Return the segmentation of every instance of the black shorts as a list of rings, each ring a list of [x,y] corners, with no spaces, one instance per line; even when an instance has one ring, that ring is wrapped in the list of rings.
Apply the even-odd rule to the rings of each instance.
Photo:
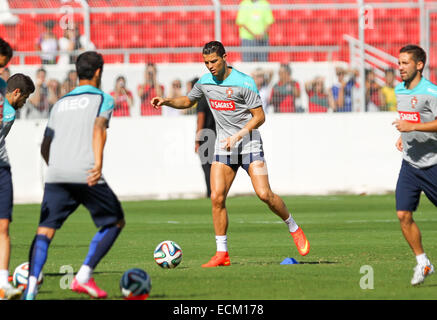
[[[416,168],[409,164],[407,161],[403,160],[396,187],[396,211],[408,211],[412,212],[416,211],[419,203],[421,192],[423,191],[429,200],[437,207],[437,165],[422,169]]]
[[[255,161],[260,161],[265,162],[264,156],[264,152],[255,152],[253,153],[242,154],[230,155],[215,155],[215,161],[218,162],[223,163],[229,166],[230,167],[236,172],[240,166],[247,172],[248,172],[250,164]]]
[[[13,195],[13,189],[12,182],[11,171],[10,167],[0,167],[0,219],[9,219],[9,221],[12,221]]]
[[[124,214],[119,200],[109,186],[105,183],[95,185],[91,187],[86,184],[64,183],[46,183],[45,186],[40,219],[39,226],[59,229],[71,213],[75,211],[80,204],[83,204],[89,211],[94,222],[97,227],[104,227],[115,223],[124,218]]]

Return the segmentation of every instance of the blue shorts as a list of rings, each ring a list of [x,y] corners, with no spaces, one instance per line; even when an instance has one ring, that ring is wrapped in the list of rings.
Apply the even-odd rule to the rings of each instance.
[[[215,161],[218,162],[223,163],[229,166],[230,167],[236,172],[240,166],[247,172],[248,172],[250,164],[255,161],[260,161],[265,162],[264,156],[264,152],[259,152],[245,154],[225,155],[215,155]]]
[[[94,222],[97,227],[102,227],[114,224],[125,217],[120,203],[117,197],[106,183],[98,184],[91,187],[86,184],[64,183],[46,183],[45,186],[40,219],[39,226],[59,229],[71,213],[75,211],[80,204],[83,204],[89,211]]]
[[[12,221],[13,195],[13,189],[12,182],[11,171],[10,167],[0,167],[0,219],[9,219],[9,221]]]
[[[396,188],[396,211],[407,211],[414,212],[418,208],[421,192],[423,191],[429,200],[437,207],[437,165],[432,166],[427,168],[419,169],[412,166],[407,161],[403,160]]]

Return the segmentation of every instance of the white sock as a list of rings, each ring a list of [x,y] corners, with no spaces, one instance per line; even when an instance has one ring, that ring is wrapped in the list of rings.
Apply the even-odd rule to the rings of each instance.
[[[0,287],[4,285],[7,285],[8,283],[8,277],[9,275],[8,270],[0,270]]]
[[[417,263],[420,265],[428,265],[430,263],[428,258],[425,253],[421,254],[420,254],[416,256]]]
[[[226,252],[228,251],[227,244],[227,236],[225,235],[221,236],[215,236],[216,240],[217,250],[219,252]]]
[[[87,283],[90,279],[92,277],[93,269],[86,265],[82,265],[77,274],[76,273],[76,278],[79,283]]]
[[[287,218],[284,222],[288,225],[288,227],[290,232],[294,232],[297,231],[298,227],[298,226],[292,217],[290,213],[288,220]]]
[[[36,293],[37,289],[37,278],[34,276],[30,276],[28,280],[27,288],[27,292],[30,293]]]

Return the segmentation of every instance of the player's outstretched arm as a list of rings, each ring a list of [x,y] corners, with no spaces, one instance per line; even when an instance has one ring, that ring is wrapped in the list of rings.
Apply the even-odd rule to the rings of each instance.
[[[102,174],[103,156],[103,152],[106,141],[106,134],[107,136],[106,130],[108,122],[107,118],[101,117],[97,117],[94,124],[93,138],[92,147],[93,145],[94,159],[95,163],[93,168],[87,172],[89,173],[87,178],[87,182],[89,186],[96,185],[100,179]]]
[[[151,103],[155,109],[160,109],[158,108],[164,105],[177,109],[186,109],[192,107],[196,102],[197,101],[192,101],[186,96],[181,96],[183,97],[172,98],[154,97],[151,101]]]

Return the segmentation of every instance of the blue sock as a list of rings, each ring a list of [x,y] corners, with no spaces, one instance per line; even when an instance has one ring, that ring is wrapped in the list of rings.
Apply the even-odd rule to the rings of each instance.
[[[92,240],[90,244],[88,253],[86,258],[83,264],[88,266],[94,269],[100,261],[106,254],[112,246],[115,241],[120,233],[122,229],[114,225],[109,227],[105,227],[98,231]]]
[[[29,254],[29,276],[34,276],[37,278],[42,270],[45,263],[47,259],[48,250],[51,240],[47,237],[45,235],[41,235],[37,234],[34,239],[31,246]]]

